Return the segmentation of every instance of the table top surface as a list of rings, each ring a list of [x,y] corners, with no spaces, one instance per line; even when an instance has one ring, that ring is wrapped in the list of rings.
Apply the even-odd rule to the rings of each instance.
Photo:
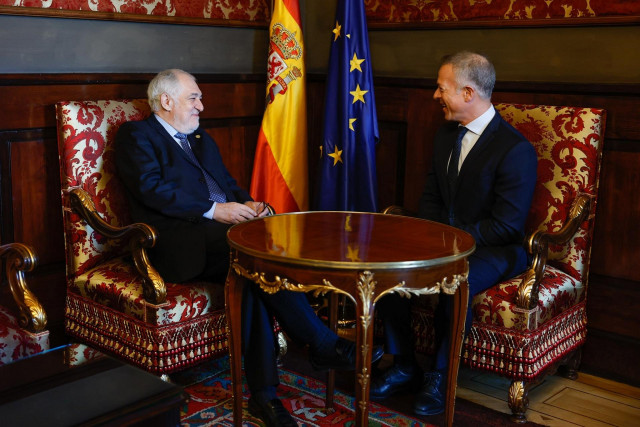
[[[471,235],[459,229],[439,223],[410,217],[375,213],[314,211],[282,214],[257,219],[235,225],[228,231],[227,238],[231,247],[241,252],[263,259],[292,264],[343,269],[365,268],[388,269],[426,267],[454,261],[469,256],[475,249],[475,241]]]

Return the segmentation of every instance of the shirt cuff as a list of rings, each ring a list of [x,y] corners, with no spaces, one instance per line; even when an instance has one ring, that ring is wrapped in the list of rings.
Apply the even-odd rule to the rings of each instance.
[[[213,204],[211,208],[206,212],[202,215],[206,218],[213,220],[214,213],[217,205],[217,202],[213,202]]]

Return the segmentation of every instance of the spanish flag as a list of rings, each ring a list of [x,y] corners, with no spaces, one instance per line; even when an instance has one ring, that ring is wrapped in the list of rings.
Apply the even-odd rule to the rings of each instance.
[[[307,133],[305,75],[304,58],[304,49],[298,0],[275,0],[269,32],[270,38],[268,61],[268,81],[266,93],[266,105],[256,149],[250,191],[252,197],[258,201],[265,201],[272,205],[277,213],[308,210]]]

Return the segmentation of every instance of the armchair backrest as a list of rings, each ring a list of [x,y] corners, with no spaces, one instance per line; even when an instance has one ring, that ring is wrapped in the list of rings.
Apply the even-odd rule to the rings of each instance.
[[[106,100],[102,101],[67,101],[56,104],[56,111],[58,127],[58,141],[64,226],[68,277],[74,277],[99,263],[116,255],[120,248],[114,244],[109,244],[72,210],[69,205],[68,191],[78,187],[84,189],[91,197],[102,218],[113,226],[122,226],[131,223],[125,196],[115,170],[113,144],[116,132],[122,123],[134,120],[141,120],[149,116],[150,108],[146,100]]]
[[[593,231],[594,218],[597,198],[606,113],[603,109],[551,106],[508,104],[494,105],[503,118],[521,132],[535,147],[538,157],[537,181],[532,204],[526,226],[528,235],[538,230],[547,231],[558,231],[567,217],[573,202],[580,193],[592,198],[590,214],[567,245],[549,248],[548,262],[580,281],[587,277]]]

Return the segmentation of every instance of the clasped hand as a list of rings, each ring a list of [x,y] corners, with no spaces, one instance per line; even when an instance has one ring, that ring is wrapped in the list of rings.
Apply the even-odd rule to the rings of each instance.
[[[224,203],[218,203],[216,206],[213,219],[219,222],[230,224],[235,224],[259,217],[263,217],[269,214],[268,204],[265,202],[248,201],[243,204],[234,202]]]

